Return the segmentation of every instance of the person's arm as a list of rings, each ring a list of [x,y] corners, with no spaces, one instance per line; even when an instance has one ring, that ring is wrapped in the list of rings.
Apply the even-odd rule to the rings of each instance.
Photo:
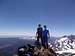
[[[37,28],[36,37],[37,39],[38,34],[38,30]]]
[[[48,29],[48,36],[50,39],[50,34]]]
[[[38,34],[36,31],[36,38]]]

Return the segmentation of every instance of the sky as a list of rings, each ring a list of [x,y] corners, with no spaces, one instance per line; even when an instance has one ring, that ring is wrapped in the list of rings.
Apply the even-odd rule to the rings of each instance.
[[[51,35],[54,36],[59,36],[66,35],[75,34],[75,0],[0,0],[0,35],[35,35],[36,30],[37,26],[39,23],[43,26],[43,25],[47,25],[47,27],[49,30]]]

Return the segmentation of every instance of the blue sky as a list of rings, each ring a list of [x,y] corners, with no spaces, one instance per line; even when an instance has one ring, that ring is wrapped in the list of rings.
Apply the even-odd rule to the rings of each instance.
[[[16,35],[14,34],[18,35],[23,34],[27,35],[25,34],[35,35],[36,29],[38,24],[41,23],[43,26],[45,23],[45,26],[46,24],[51,33],[51,35],[55,36],[59,36],[69,34],[67,35],[71,34],[75,34],[75,0],[0,0],[0,35]]]

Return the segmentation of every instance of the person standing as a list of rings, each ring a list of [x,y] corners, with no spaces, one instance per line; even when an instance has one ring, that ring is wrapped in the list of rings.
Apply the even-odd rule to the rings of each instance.
[[[46,25],[44,25],[43,36],[44,42],[43,40],[44,44],[44,47],[47,48],[48,48],[48,38],[50,38],[49,29],[48,31]]]
[[[42,38],[43,34],[42,36],[43,30],[41,26],[41,24],[38,24],[37,32],[36,33],[38,45],[40,41],[41,38],[41,43],[43,46],[43,39]]]

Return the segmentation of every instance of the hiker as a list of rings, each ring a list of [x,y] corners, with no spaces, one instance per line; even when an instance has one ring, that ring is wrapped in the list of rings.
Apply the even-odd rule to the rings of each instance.
[[[37,33],[36,31],[37,41],[37,45],[40,45],[40,40],[41,38],[41,42],[42,46],[43,44],[42,34],[43,30],[40,23],[39,25],[38,23]]]
[[[50,37],[49,30],[48,31],[46,25],[44,25],[43,36],[44,41],[43,41],[44,43],[44,47],[47,48],[48,48],[48,38]]]

